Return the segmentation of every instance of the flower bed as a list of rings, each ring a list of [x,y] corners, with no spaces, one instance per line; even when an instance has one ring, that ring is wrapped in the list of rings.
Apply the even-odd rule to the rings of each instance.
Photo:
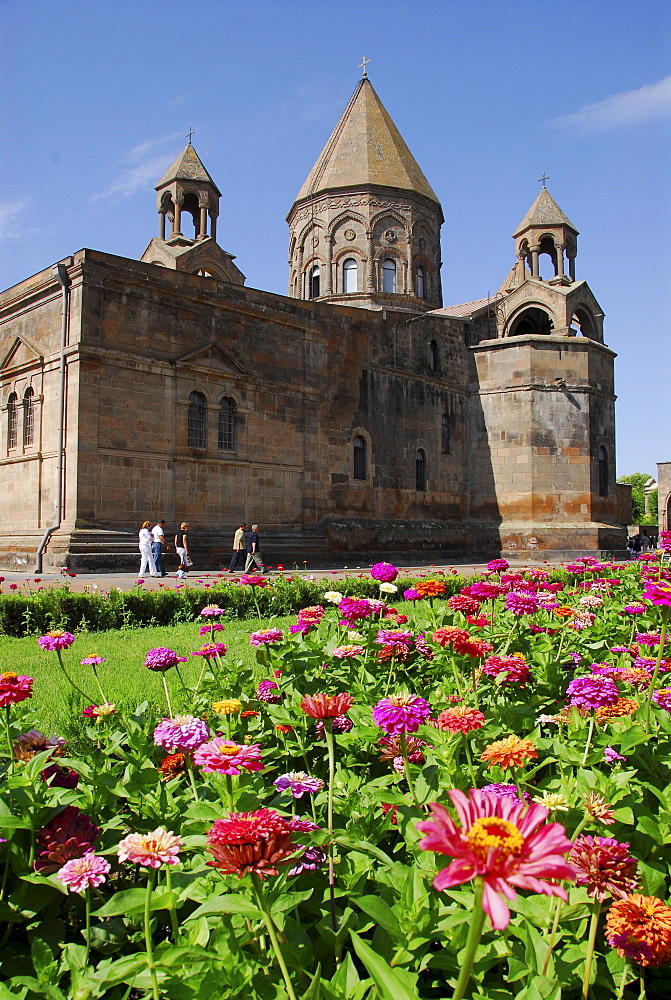
[[[622,567],[585,559],[565,568],[563,583],[541,568],[514,573],[501,560],[453,593],[449,579],[424,577],[401,589],[392,566],[374,566],[367,598],[359,585],[302,606],[289,629],[262,628],[250,633],[254,664],[233,663],[226,650],[225,609],[218,603],[199,608],[198,681],[182,693],[189,714],[174,714],[165,674],[179,675],[182,659],[167,646],[149,651],[144,666],[163,680],[165,718],[149,725],[142,706],[124,718],[106,699],[104,655],[83,657],[89,675],[76,688],[87,723],[87,744],[75,755],[60,736],[40,733],[30,710],[33,681],[18,671],[0,676],[0,704],[6,709],[5,789],[0,807],[0,952],[4,997],[161,998],[245,997],[336,1000],[460,998],[565,1000],[667,996],[671,958],[671,908],[666,903],[671,860],[671,659],[666,657],[671,572],[656,555]],[[45,656],[70,679],[79,641],[61,628],[39,638]],[[390,604],[402,592],[413,608],[407,618]]]

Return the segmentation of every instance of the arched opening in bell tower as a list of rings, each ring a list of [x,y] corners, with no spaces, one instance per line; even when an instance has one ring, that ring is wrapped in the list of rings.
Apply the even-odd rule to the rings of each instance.
[[[548,335],[552,334],[554,326],[551,317],[543,309],[532,306],[523,310],[514,320],[506,336],[521,336]]]

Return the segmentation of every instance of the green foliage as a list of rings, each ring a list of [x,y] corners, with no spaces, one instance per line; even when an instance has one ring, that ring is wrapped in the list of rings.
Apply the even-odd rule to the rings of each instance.
[[[658,517],[658,489],[646,493],[644,488],[651,478],[647,473],[635,473],[618,477],[618,482],[632,485],[632,523],[639,525],[656,524]]]

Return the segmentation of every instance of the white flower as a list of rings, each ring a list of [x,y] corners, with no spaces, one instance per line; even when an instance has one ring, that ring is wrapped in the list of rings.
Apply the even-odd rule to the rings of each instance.
[[[391,583],[384,582],[380,584],[379,588],[382,593],[394,594],[398,591],[398,587]]]
[[[339,604],[343,597],[341,593],[333,591],[328,591],[323,596],[324,600],[330,603],[335,604]]]
[[[542,795],[533,797],[533,801],[543,806],[551,811],[569,811],[569,804],[565,796],[559,793],[554,793],[545,791]]]
[[[595,594],[586,594],[579,599],[579,604],[588,608],[597,608],[603,606],[603,600]]]
[[[552,723],[556,722],[555,716],[546,714],[540,714],[536,719],[536,724]]]
[[[355,631],[348,631],[347,634],[348,639],[352,642],[363,642],[364,638],[361,634]]]

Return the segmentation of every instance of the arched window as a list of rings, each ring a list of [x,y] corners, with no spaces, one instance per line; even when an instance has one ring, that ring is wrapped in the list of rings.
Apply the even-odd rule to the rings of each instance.
[[[23,443],[24,447],[32,445],[34,440],[34,392],[32,387],[28,387],[25,392],[24,397],[23,435]]]
[[[383,292],[388,293],[396,293],[396,262],[391,258],[386,258],[383,262],[382,266],[383,276]]]
[[[421,298],[425,298],[425,275],[424,268],[420,266],[417,268],[416,277],[416,291],[417,297]]]
[[[598,452],[598,475],[599,497],[607,497],[609,494],[609,480],[608,457],[605,447],[600,446]]]
[[[443,414],[442,419],[442,432],[441,436],[442,452],[444,454],[450,454],[451,446],[450,420],[447,414]]]
[[[438,367],[438,348],[436,340],[432,340],[429,347],[429,365],[431,371],[436,371]]]
[[[354,438],[353,447],[353,478],[360,481],[367,479],[367,453],[366,440],[359,435]]]
[[[17,394],[13,392],[8,396],[7,411],[8,426],[7,441],[8,449],[12,449],[17,447],[17,424],[18,420],[17,407]]]
[[[353,258],[347,258],[343,264],[343,293],[354,293],[358,291],[358,272],[357,261]]]
[[[218,419],[218,450],[234,452],[236,449],[236,405],[235,400],[229,397],[225,397],[221,400]]]
[[[314,299],[320,296],[320,266],[317,264],[310,269],[309,276],[309,282],[308,296],[310,299]]]
[[[426,491],[426,457],[424,449],[418,449],[416,453],[416,461],[415,465],[416,479],[416,491]]]
[[[187,443],[189,447],[205,449],[207,444],[206,421],[206,413],[207,413],[205,396],[198,392],[192,392],[189,398],[189,402],[187,424]]]

